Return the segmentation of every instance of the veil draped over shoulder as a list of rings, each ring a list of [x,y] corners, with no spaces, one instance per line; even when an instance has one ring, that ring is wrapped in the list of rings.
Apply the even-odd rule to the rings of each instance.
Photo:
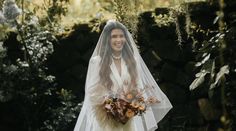
[[[106,114],[96,107],[98,105],[102,103],[103,98],[107,93],[112,92],[117,92],[126,85],[135,84],[139,89],[147,88],[149,89],[145,92],[145,96],[155,96],[160,102],[151,106],[140,117],[139,115],[135,116],[125,125],[121,125],[117,128],[111,127],[110,129],[117,131],[153,131],[158,128],[157,124],[168,112],[172,107],[171,103],[166,96],[161,90],[141,57],[134,41],[130,33],[124,25],[117,21],[109,20],[105,26],[101,34],[95,49],[90,59],[87,74],[85,88],[85,96],[82,108],[77,121],[74,131],[109,131],[109,125],[106,118]],[[124,45],[122,50],[121,67],[121,73],[119,73],[116,67],[112,58],[112,50],[109,43],[110,43],[111,33],[112,29],[120,29],[123,31],[126,41]]]

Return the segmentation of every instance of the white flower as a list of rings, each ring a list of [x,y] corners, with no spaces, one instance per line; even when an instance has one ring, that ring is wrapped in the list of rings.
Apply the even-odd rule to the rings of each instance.
[[[51,82],[53,82],[55,80],[55,76],[50,75],[46,77],[46,81],[47,80]]]
[[[17,59],[17,62],[20,67],[29,67],[29,66],[28,62],[24,61],[22,61],[19,59]]]
[[[11,65],[6,67],[5,70],[6,73],[13,73],[18,70],[16,69],[19,68],[15,65],[11,64]]]
[[[19,9],[15,2],[15,0],[5,0],[3,4],[3,13],[4,17],[8,20],[13,20],[18,16],[21,14],[21,9]]]
[[[0,41],[0,50],[3,50],[3,43],[4,42]]]
[[[4,58],[6,55],[6,48],[3,47],[3,42],[0,42],[0,58]]]
[[[103,17],[102,13],[99,12],[98,14],[97,12],[95,18],[97,19],[101,19]]]
[[[5,18],[3,15],[2,11],[0,11],[0,24],[1,24],[5,23],[6,19]]]
[[[32,16],[30,20],[29,25],[35,25],[39,24],[39,20],[38,17],[34,16]]]

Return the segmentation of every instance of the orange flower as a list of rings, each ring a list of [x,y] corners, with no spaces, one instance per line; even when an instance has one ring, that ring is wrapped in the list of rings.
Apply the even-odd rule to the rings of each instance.
[[[130,93],[129,92],[126,96],[127,99],[129,100],[133,99],[133,95]]]
[[[132,107],[137,108],[139,107],[139,103],[134,101],[131,103],[131,105]]]
[[[140,105],[139,108],[139,110],[144,111],[145,110],[145,106],[144,105]]]
[[[143,96],[139,96],[138,99],[138,101],[143,102],[144,101],[144,97]]]
[[[125,115],[129,118],[133,117],[134,116],[134,112],[130,109],[127,110]]]
[[[160,101],[153,97],[149,97],[148,100],[148,102],[152,104],[155,103],[160,103]]]

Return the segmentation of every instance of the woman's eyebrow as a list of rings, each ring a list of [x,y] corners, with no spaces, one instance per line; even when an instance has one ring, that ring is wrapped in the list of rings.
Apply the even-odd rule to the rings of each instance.
[[[112,36],[119,35],[117,34],[112,34]]]
[[[122,34],[111,34],[111,37],[120,36],[124,36],[124,34],[120,33]]]

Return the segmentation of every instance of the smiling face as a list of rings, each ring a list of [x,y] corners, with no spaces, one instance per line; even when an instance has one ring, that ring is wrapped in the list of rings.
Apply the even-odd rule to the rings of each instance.
[[[111,32],[111,39],[110,44],[113,51],[114,52],[119,53],[121,52],[126,41],[124,33],[121,29],[113,29]]]

